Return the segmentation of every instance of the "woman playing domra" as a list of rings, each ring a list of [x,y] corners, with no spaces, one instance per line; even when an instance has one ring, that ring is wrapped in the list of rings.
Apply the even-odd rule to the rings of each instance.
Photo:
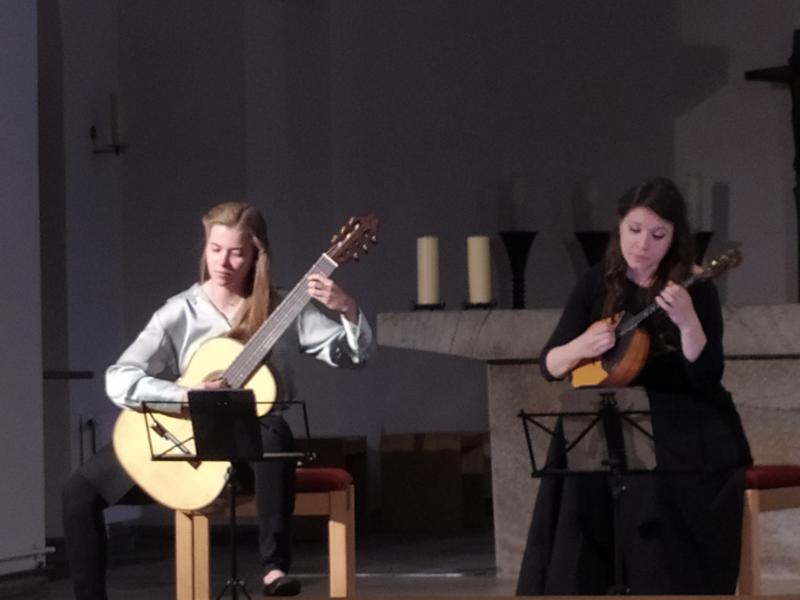
[[[678,284],[700,268],[693,265],[693,251],[684,200],[672,181],[656,177],[632,188],[618,202],[617,227],[613,230],[604,261],[582,276],[568,299],[555,331],[541,353],[540,367],[547,380],[562,379],[584,360],[598,357],[616,344],[616,314],[636,314],[653,301],[662,309],[643,324],[650,337],[650,351],[640,372],[630,385],[645,388],[652,413],[658,468],[652,476],[626,476],[621,501],[623,564],[625,583],[632,594],[730,594],[736,587],[744,469],[751,461],[748,444],[732,399],[721,383],[723,364],[721,308],[714,283],[707,279],[687,289]],[[580,478],[542,479],[518,581],[518,594],[605,594],[615,582],[613,508],[606,474]],[[560,425],[549,454],[556,457],[564,442]]]

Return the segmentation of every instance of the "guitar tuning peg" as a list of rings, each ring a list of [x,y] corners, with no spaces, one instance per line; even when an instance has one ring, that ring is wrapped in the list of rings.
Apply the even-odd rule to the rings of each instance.
[[[358,253],[356,252],[354,252],[352,256],[355,261],[358,262],[360,259],[360,257]]]
[[[361,248],[364,254],[367,254],[369,249],[368,243],[367,245],[366,243],[362,245]]]
[[[342,226],[340,229],[339,233],[342,235],[344,235],[345,234],[347,230],[347,226]]]
[[[348,225],[353,226],[356,221],[355,217],[350,217],[348,221]]]
[[[333,244],[337,243],[338,239],[338,235],[333,235],[331,238],[330,243]]]
[[[372,235],[370,238],[370,240],[373,244],[377,244],[378,243],[378,239],[376,235]]]

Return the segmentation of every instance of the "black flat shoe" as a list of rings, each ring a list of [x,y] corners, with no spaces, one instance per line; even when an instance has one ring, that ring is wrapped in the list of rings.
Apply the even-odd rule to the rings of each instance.
[[[269,584],[264,586],[263,593],[264,596],[294,596],[299,594],[301,587],[300,583],[296,578],[286,575],[278,578]]]

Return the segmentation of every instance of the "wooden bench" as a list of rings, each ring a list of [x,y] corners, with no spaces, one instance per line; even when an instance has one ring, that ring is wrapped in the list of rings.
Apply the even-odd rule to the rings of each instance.
[[[297,491],[294,514],[298,516],[328,516],[329,588],[331,597],[345,597],[353,595],[355,579],[355,546],[354,489],[350,475],[342,469],[330,468],[299,468],[297,472]],[[193,514],[175,511],[176,596],[176,600],[208,600],[210,596],[209,555],[210,544],[209,523],[209,514]],[[236,516],[256,516],[255,499],[250,498],[237,506]]]
[[[737,595],[755,596],[760,594],[760,550],[759,515],[764,512],[800,508],[800,465],[757,465],[747,469],[746,478],[742,533],[741,554]]]

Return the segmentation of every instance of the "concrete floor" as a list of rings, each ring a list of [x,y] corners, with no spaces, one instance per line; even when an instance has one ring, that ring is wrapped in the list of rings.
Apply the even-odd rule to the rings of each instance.
[[[402,535],[398,534],[372,533],[360,536],[357,543],[358,555],[356,595],[361,597],[436,596],[500,597],[513,595],[516,581],[495,577],[492,531],[475,533]],[[108,577],[109,600],[170,600],[174,598],[174,581],[171,531],[159,530],[118,533],[112,537],[110,547],[111,564]],[[35,600],[72,600],[71,586],[63,562],[63,554],[57,550],[44,573],[0,580],[0,598]],[[304,586],[300,596],[328,596],[326,546],[324,542],[297,542],[294,573]],[[246,582],[248,591],[253,598],[261,598],[260,571],[253,532],[243,531],[239,546],[239,574]],[[230,554],[226,531],[222,529],[212,533],[212,598],[223,589],[230,570]],[[764,593],[789,598],[800,598],[800,575],[796,578],[764,581]]]

